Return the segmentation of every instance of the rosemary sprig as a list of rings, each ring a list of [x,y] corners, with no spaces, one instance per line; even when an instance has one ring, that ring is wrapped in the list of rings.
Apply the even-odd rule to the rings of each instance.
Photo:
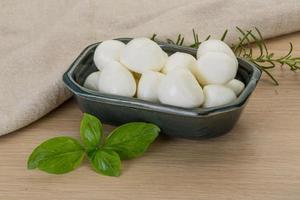
[[[290,47],[288,53],[282,56],[277,56],[276,57],[274,53],[270,53],[268,48],[261,33],[258,28],[255,27],[253,30],[243,30],[237,26],[236,29],[240,35],[236,44],[232,44],[231,47],[237,57],[241,57],[246,59],[256,64],[265,74],[269,76],[269,77],[275,85],[279,85],[277,80],[270,71],[278,65],[281,67],[286,66],[292,71],[300,70],[300,57],[296,57],[292,55],[293,51],[293,47],[292,43],[289,43]],[[194,48],[198,48],[202,41],[198,39],[200,38],[194,29],[192,31],[193,35],[194,43],[189,45],[184,44],[184,37],[180,33],[175,41],[169,38],[165,41],[170,44],[174,44],[182,46],[186,46]],[[228,31],[226,29],[220,39],[224,41],[227,35]],[[157,34],[153,34],[151,38],[152,40],[156,41]],[[203,41],[210,39],[211,36],[209,34]],[[254,53],[254,49],[258,49],[258,53]]]

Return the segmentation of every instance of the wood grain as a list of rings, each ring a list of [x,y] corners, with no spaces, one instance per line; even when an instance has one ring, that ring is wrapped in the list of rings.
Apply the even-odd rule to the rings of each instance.
[[[116,199],[187,199],[225,199],[274,200],[278,199],[293,200],[300,199],[300,78],[299,73],[293,73],[286,69],[278,67],[274,72],[280,83],[278,87],[272,85],[264,75],[236,127],[228,134],[218,138],[200,141],[194,141],[171,138],[159,138],[142,158],[123,162],[121,178],[112,178],[99,175],[92,171],[87,162],[75,171],[64,175],[51,175],[35,170],[31,171],[26,169],[26,160],[33,148],[48,138],[60,135],[68,135],[78,138],[81,113],[73,100],[69,101],[37,122],[16,132],[0,138],[0,199],[28,199],[32,200],[39,199],[47,200],[54,199],[90,200],[97,199],[111,200]],[[296,54],[300,55],[300,32],[270,40],[268,44],[275,53],[284,53],[288,48],[288,42],[292,41],[295,46]],[[106,131],[112,130],[113,126],[105,125]]]

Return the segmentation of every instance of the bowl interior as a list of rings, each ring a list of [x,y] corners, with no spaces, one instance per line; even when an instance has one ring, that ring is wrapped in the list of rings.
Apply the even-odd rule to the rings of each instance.
[[[91,45],[84,50],[74,62],[66,73],[64,77],[66,84],[71,90],[79,95],[84,95],[94,99],[99,98],[113,100],[118,101],[122,101],[122,103],[126,103],[131,106],[135,105],[138,108],[145,108],[163,110],[174,113],[179,112],[191,115],[199,115],[211,113],[217,111],[223,111],[236,108],[242,106],[246,101],[255,88],[256,84],[260,77],[261,71],[252,63],[238,57],[239,65],[238,72],[236,78],[240,80],[245,84],[245,88],[239,97],[233,102],[229,104],[221,106],[209,108],[193,108],[189,109],[173,106],[156,103],[149,102],[138,99],[134,97],[123,97],[115,95],[104,94],[97,91],[90,90],[82,86],[87,76],[93,72],[98,71],[93,61],[94,52],[96,48],[99,43]],[[188,53],[196,57],[196,49],[163,43],[158,43],[164,51],[170,55],[176,52],[181,52]],[[132,39],[128,38],[122,38],[117,40],[119,40],[125,43],[129,42]],[[70,79],[67,82],[66,79]]]

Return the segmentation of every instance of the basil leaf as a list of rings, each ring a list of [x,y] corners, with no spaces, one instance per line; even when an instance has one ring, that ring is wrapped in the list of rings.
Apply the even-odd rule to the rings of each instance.
[[[114,150],[118,153],[121,159],[130,159],[142,155],[146,151],[148,147],[157,137],[160,130],[156,125],[148,123],[138,122],[134,122],[132,123],[128,123],[121,126],[115,129],[108,137],[104,146],[105,148]]]
[[[69,172],[73,170],[79,166],[84,156],[85,151],[78,141],[72,138],[68,137],[55,137],[44,142],[34,149],[28,160],[27,165],[28,169],[33,169],[38,168],[43,171],[50,173],[57,174],[61,174]]]
[[[99,119],[89,114],[85,113],[81,121],[80,130],[80,135],[81,139],[86,147],[86,148],[90,150],[95,148],[99,145],[101,137],[102,137],[102,125]]]
[[[96,172],[106,175],[111,176],[119,176],[120,174],[121,163],[119,155],[115,152],[111,150],[103,149],[98,149],[93,152],[94,153],[89,153],[88,155],[90,159],[92,165]]]

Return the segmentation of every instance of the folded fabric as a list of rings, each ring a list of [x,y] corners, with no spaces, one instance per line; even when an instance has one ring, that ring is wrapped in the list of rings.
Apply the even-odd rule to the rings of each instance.
[[[179,33],[184,34],[187,40],[192,40],[191,30],[194,28],[199,34],[200,38],[210,34],[214,37],[220,37],[225,29],[229,29],[228,42],[234,42],[237,33],[233,30],[236,25],[246,29],[257,26],[267,38],[295,31],[300,30],[300,0],[294,0],[233,0],[229,1],[219,0],[151,0],[116,0],[110,1],[100,0],[53,0],[49,1],[39,0],[0,0],[0,7],[0,107],[0,136],[27,125],[43,116],[69,98],[70,94],[63,85],[62,74],[86,45],[99,41],[119,37],[130,37],[145,36],[150,37],[153,33],[157,33],[163,38],[173,38]]]

